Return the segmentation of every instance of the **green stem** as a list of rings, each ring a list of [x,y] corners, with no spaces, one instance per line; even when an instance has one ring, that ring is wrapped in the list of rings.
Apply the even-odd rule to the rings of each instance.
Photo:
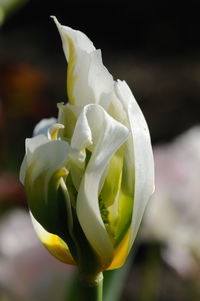
[[[91,277],[88,277],[84,275],[80,275],[79,278],[79,301],[102,301],[103,299],[103,275],[104,274],[100,273],[96,275]]]

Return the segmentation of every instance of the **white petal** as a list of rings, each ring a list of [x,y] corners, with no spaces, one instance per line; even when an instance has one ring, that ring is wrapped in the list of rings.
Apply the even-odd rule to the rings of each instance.
[[[92,134],[88,121],[86,114],[86,111],[88,106],[85,106],[82,112],[79,117],[75,127],[74,133],[72,137],[71,143],[71,147],[76,149],[80,149],[80,150],[87,147],[87,148],[91,145],[93,144],[92,139]]]
[[[149,130],[142,112],[137,103],[131,91],[128,86],[125,82],[118,81],[116,84],[116,92],[123,105],[124,109],[127,113],[131,129],[133,140],[133,156],[135,171],[135,181],[134,204],[130,238],[129,249],[130,249],[136,236],[143,214],[147,203],[154,190],[154,165],[152,149],[150,138]]]
[[[102,107],[98,105],[86,105],[83,109],[82,113],[81,113],[77,122],[72,140],[74,147],[83,147],[81,146],[89,147],[93,152],[88,164],[82,181],[80,187],[77,200],[77,213],[79,221],[88,240],[102,260],[102,265],[106,267],[112,258],[113,254],[113,246],[102,219],[99,208],[99,202],[98,198],[102,177],[107,167],[112,156],[127,138],[129,133],[128,129],[108,115]],[[81,135],[79,131],[83,131]]]
[[[109,99],[113,90],[113,86],[114,84],[112,75],[111,75],[103,64],[100,50],[98,50],[91,53],[91,62],[88,74],[88,85],[92,90],[94,95],[95,103],[99,103],[101,105],[106,109],[108,107],[109,103]]]
[[[25,141],[25,143],[26,153],[30,154],[34,153],[35,150],[40,146],[44,144],[49,142],[49,140],[46,135],[38,135],[32,138],[27,138]]]
[[[48,142],[49,141],[47,137],[44,135],[39,135],[33,138],[27,138],[25,141],[25,147],[26,153],[23,160],[20,170],[20,175],[19,177],[22,184],[24,184],[26,170],[31,163],[32,161],[32,153],[34,153],[35,149],[41,145]]]
[[[77,31],[65,26],[62,26],[54,16],[54,20],[60,33],[63,45],[64,52],[68,63],[67,86],[69,101],[71,104],[75,104],[79,106],[83,106],[90,103],[96,103],[100,104],[106,108],[108,104],[110,96],[113,90],[113,79],[111,75],[108,71],[103,64],[100,50],[96,50],[91,41],[87,37],[83,32]]]
[[[57,119],[53,117],[52,118],[44,119],[41,120],[35,127],[33,132],[33,136],[35,136],[43,134],[47,134],[48,130],[49,127],[53,125],[53,124],[57,122]]]
[[[55,16],[52,16],[53,19],[60,33],[63,44],[63,48],[65,53],[66,59],[68,60],[70,55],[69,52],[69,46],[67,38],[69,37],[71,38],[76,49],[79,49],[88,53],[89,53],[95,50],[95,48],[91,40],[82,32],[77,30],[73,30],[72,28],[65,26],[64,26],[60,24]]]
[[[27,168],[32,164],[34,164],[33,169],[32,167],[31,177],[30,181],[33,182],[38,175],[42,172],[48,169],[54,171],[65,166],[68,156],[69,150],[69,146],[67,142],[59,140],[50,141],[45,135],[40,135],[26,140],[26,154],[23,161],[20,171],[20,179],[23,184],[24,182],[25,176]]]
[[[96,50],[89,54],[87,53],[78,52],[77,57],[76,65],[74,69],[74,76],[75,78],[73,90],[75,100],[75,104],[82,106],[90,103],[94,103],[99,104],[107,108],[109,102],[110,96],[113,90],[113,78],[106,68],[103,64],[100,50]]]

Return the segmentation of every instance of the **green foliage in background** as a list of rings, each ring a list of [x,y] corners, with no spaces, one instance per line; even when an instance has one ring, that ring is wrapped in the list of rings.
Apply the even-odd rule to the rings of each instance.
[[[2,25],[8,16],[12,14],[16,11],[23,5],[27,2],[29,1],[27,0],[0,0],[0,26]]]

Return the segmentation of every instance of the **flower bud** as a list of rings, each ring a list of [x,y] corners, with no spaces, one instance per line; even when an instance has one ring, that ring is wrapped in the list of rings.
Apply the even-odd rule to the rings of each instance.
[[[67,90],[68,104],[58,103],[58,119],[45,120],[38,124],[34,132],[35,137],[26,140],[26,153],[21,167],[20,176],[21,181],[24,185],[34,227],[40,239],[50,252],[61,261],[71,264],[77,264],[82,272],[89,274],[105,270],[118,268],[124,263],[134,241],[147,203],[154,189],[154,168],[152,150],[149,132],[145,119],[128,85],[123,81],[115,81],[103,64],[100,50],[96,50],[92,42],[83,33],[62,25],[53,17],[61,36],[65,56],[68,63],[67,76]]]

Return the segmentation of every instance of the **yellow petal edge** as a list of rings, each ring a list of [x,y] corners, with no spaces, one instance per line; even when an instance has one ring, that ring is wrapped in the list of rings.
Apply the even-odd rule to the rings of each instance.
[[[53,256],[62,262],[67,264],[76,265],[76,264],[71,255],[67,245],[60,237],[54,234],[47,232],[35,219],[31,213],[30,212],[32,221],[36,233],[42,243]],[[127,257],[128,253],[128,247],[130,235],[130,228],[129,230],[122,241],[117,248],[114,253],[114,255],[113,259],[111,263],[106,269],[107,270],[117,269],[123,265]]]
[[[54,257],[66,264],[76,265],[76,264],[71,255],[68,247],[66,243],[58,236],[54,234],[47,232],[36,220],[31,213],[30,213],[33,225],[34,228],[37,235],[42,243]]]
[[[111,270],[119,268],[124,264],[128,255],[128,251],[130,235],[130,229],[129,229],[126,234],[122,241],[119,245],[115,250],[113,259],[111,263],[106,270]]]

